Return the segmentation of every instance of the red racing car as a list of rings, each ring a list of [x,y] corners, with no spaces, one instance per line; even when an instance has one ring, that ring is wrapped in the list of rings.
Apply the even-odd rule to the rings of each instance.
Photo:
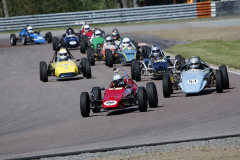
[[[111,83],[108,89],[106,89],[98,87],[93,87],[91,92],[90,93],[86,92],[82,92],[80,96],[80,107],[81,115],[84,117],[89,117],[91,108],[93,113],[97,113],[101,111],[101,108],[105,109],[103,110],[108,110],[121,109],[129,107],[136,105],[140,106],[139,107],[140,112],[146,112],[148,107],[148,102],[150,107],[150,108],[157,107],[158,105],[158,96],[156,87],[154,82],[148,82],[146,86],[146,90],[144,87],[138,87],[136,83],[129,77],[124,69],[118,69],[114,68],[115,75],[117,76],[121,75],[118,72],[120,71],[124,73],[123,80],[123,84],[122,82],[121,86],[116,86],[114,79]],[[106,90],[102,99],[101,93],[101,90],[102,90]]]

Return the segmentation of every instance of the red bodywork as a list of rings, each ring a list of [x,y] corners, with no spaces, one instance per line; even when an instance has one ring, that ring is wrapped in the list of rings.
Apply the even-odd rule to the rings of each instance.
[[[103,109],[108,110],[116,109],[120,109],[128,107],[136,103],[135,99],[138,87],[130,77],[128,75],[128,80],[126,79],[124,79],[128,86],[132,86],[130,87],[122,87],[112,88],[113,84],[112,82],[107,90],[106,88],[104,95],[102,105],[103,105]]]
[[[88,36],[89,40],[92,36],[93,32],[92,30],[89,30],[89,32],[85,32],[83,28],[80,32],[80,36],[84,35]]]

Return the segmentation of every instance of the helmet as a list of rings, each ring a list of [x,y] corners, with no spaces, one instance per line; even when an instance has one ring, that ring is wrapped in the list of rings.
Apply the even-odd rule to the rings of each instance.
[[[66,32],[68,35],[72,35],[73,33],[73,29],[72,28],[68,28]]]
[[[101,37],[102,34],[100,30],[96,30],[95,33],[95,37]]]
[[[119,33],[115,31],[116,32],[112,32],[112,36],[114,40],[121,38],[120,37]]]
[[[33,33],[33,28],[30,26],[28,26],[27,29],[28,33]]]
[[[63,49],[60,49],[59,54],[60,60],[63,60],[61,61],[66,60],[67,60],[67,50],[65,48],[61,48]]]
[[[113,37],[111,36],[107,36],[105,41],[107,41],[105,42],[109,45],[112,45],[113,43]]]
[[[113,77],[113,82],[116,87],[119,87],[124,85],[124,78],[121,74],[117,73],[115,73]]]
[[[90,26],[89,25],[85,25],[84,27],[84,31],[87,32],[89,32],[90,28]]]
[[[129,47],[130,45],[130,39],[128,38],[123,38],[123,47]]]
[[[152,56],[157,57],[163,57],[164,55],[161,50],[160,46],[156,44],[154,44],[151,49],[151,52]]]
[[[200,67],[200,58],[195,56],[193,58],[192,56],[189,60],[189,64],[190,62],[189,67],[192,69],[199,69]]]

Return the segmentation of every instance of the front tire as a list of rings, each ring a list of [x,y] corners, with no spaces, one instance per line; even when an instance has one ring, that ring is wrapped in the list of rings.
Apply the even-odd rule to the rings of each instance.
[[[40,62],[40,80],[44,82],[48,82],[48,75],[47,66],[46,62]]]
[[[146,112],[147,110],[148,105],[147,102],[147,95],[146,91],[144,87],[140,87],[139,86],[137,95],[139,110],[141,112]]]
[[[95,65],[95,63],[94,49],[93,48],[89,48],[87,51],[87,56],[89,61],[92,67],[93,66]]]
[[[170,97],[172,88],[170,87],[172,87],[171,84],[170,76],[168,74],[164,74],[163,77],[162,83],[163,93],[164,98],[166,98]]]
[[[90,101],[88,92],[82,92],[80,96],[80,109],[82,117],[89,117],[90,113]]]
[[[156,86],[154,82],[148,82],[146,86],[146,89],[148,101],[150,108],[153,108],[158,106],[158,96]]]
[[[92,77],[91,72],[91,66],[89,61],[87,61],[89,60],[85,61],[85,64],[84,68],[85,70],[87,80],[88,79]]]
[[[50,43],[52,42],[52,33],[51,32],[47,32],[45,36],[47,42]]]
[[[22,39],[22,43],[23,45],[27,45],[27,36],[25,35],[23,35]]]
[[[138,62],[136,59],[132,59],[131,62],[131,77],[134,81],[135,79],[135,67]]]
[[[113,67],[113,58],[112,53],[110,49],[106,49],[105,52],[107,59],[108,68],[109,67]]]
[[[141,71],[140,64],[138,61],[135,66],[135,72],[134,70],[135,77],[136,82],[137,81],[141,81]]]

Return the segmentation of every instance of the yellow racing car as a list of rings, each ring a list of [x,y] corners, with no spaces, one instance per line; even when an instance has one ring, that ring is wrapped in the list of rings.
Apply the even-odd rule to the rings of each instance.
[[[82,58],[81,61],[79,59],[75,59],[72,55],[67,48],[61,46],[59,49],[55,51],[52,61],[50,62],[48,66],[47,66],[46,62],[42,61],[40,63],[40,80],[43,82],[48,82],[48,76],[54,76],[58,78],[65,78],[74,77],[80,74],[84,74],[82,75],[87,78],[91,78],[91,66],[89,62],[86,58]],[[80,64],[79,65],[75,64],[79,61],[80,61]]]

